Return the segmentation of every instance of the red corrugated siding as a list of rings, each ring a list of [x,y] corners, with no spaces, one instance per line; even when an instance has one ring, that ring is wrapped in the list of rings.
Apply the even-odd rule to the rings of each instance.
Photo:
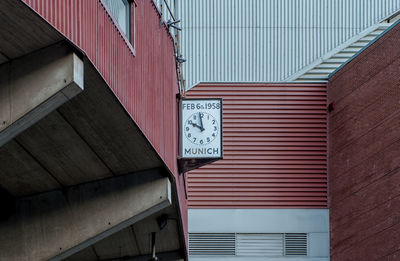
[[[178,150],[177,111],[176,93],[178,92],[173,44],[172,39],[164,25],[160,25],[159,15],[152,0],[136,0],[136,25],[135,56],[132,48],[126,43],[103,6],[99,0],[64,0],[60,1],[48,0],[22,0],[63,34],[67,38],[77,46],[83,50],[105,80],[130,115],[154,147],[177,180],[180,203],[182,211],[184,225],[186,229],[186,204],[183,187],[183,183],[178,176],[176,159]]]
[[[223,129],[224,159],[187,173],[189,208],[327,208],[327,128],[326,101],[327,97],[326,84],[200,84],[188,92],[187,98],[219,97],[223,98]]]
[[[61,1],[45,0],[23,0],[39,14],[75,44],[84,51],[114,92],[123,105],[164,160],[172,172],[176,174],[176,157],[177,153],[176,134],[176,102],[175,95],[178,90],[176,76],[173,42],[164,25],[160,26],[160,22],[156,8],[151,0],[136,1],[138,5],[136,11],[136,40],[135,45],[136,57],[121,35],[103,6],[99,0],[65,0]]]

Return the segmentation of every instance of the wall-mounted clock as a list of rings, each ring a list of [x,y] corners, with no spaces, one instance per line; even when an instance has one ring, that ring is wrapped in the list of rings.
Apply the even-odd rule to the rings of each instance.
[[[193,159],[222,158],[222,99],[182,99],[180,103],[180,157],[184,159]]]

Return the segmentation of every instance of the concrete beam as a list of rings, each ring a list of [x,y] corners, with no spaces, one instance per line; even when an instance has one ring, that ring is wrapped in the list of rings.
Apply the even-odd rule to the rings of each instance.
[[[45,48],[22,57],[7,62],[0,65],[0,147],[36,122],[83,90],[83,61],[75,54],[65,46],[60,43]]]
[[[165,252],[157,253],[156,251],[156,256],[160,261],[164,260],[173,261],[184,261],[184,259],[179,251],[173,251],[171,252]],[[144,255],[132,257],[127,257],[112,259],[107,259],[101,261],[147,261],[152,260],[152,256],[150,254],[148,255]]]
[[[159,171],[156,170],[122,176],[72,187],[62,191],[55,191],[17,200],[16,214],[0,224],[0,260],[61,260],[130,225],[171,205],[171,185],[167,177],[160,177]]]

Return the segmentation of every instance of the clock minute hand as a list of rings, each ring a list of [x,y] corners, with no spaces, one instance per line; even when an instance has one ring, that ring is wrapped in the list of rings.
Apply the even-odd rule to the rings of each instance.
[[[202,117],[202,115],[199,111],[200,125],[201,125],[200,128],[201,132],[205,130],[203,126]]]

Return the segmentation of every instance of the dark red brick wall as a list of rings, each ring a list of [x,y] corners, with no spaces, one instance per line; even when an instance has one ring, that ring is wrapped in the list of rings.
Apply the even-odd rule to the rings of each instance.
[[[400,260],[400,23],[345,66],[330,79],[328,86],[328,102],[335,102],[335,110],[329,114],[329,187],[331,239],[331,261],[360,260]]]

